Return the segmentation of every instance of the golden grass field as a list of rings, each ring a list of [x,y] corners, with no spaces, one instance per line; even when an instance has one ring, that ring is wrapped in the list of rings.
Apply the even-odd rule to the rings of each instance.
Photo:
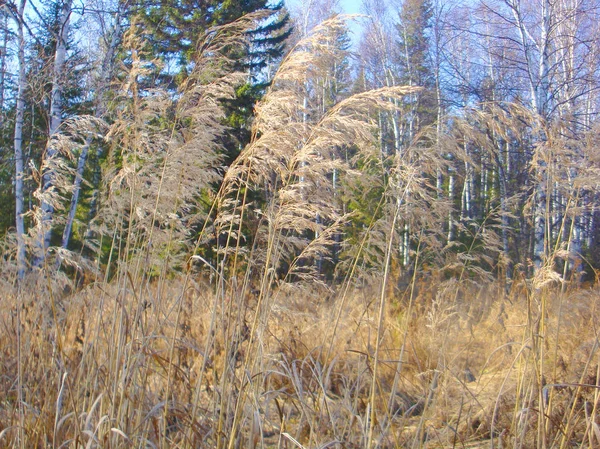
[[[418,280],[406,289],[385,288],[382,321],[379,326],[380,287],[376,282],[344,289],[283,285],[270,291],[245,293],[230,282],[225,290],[188,278],[147,284],[138,289],[128,278],[121,282],[91,284],[77,292],[49,293],[54,286],[41,280],[17,293],[6,290],[0,303],[1,355],[0,446],[5,447],[40,448],[218,447],[237,448],[489,447],[542,448],[599,447],[600,441],[598,422],[598,290],[590,287],[576,289],[549,287],[535,292],[516,282],[508,293],[498,285],[478,286],[436,279]]]

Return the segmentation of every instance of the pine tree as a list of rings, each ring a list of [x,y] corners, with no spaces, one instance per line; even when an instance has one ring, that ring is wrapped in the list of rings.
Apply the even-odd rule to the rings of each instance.
[[[428,56],[430,44],[428,33],[431,27],[432,7],[429,0],[405,0],[399,13],[399,22],[396,27],[399,37],[398,44],[400,48],[401,57],[399,64],[402,71],[400,74],[400,80],[406,84],[424,87],[433,87],[433,74],[428,60]]]

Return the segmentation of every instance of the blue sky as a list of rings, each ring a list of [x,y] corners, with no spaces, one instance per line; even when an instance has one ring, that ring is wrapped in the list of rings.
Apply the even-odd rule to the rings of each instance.
[[[358,14],[361,12],[360,9],[362,2],[361,0],[340,0],[340,4],[346,14]],[[360,23],[357,21],[353,21],[349,24],[352,35],[352,40],[355,48],[357,47],[357,43],[360,37],[361,29]]]
[[[348,14],[359,14],[361,11],[362,0],[339,0],[339,4],[342,9],[341,13]],[[360,37],[361,27],[359,21],[350,21],[349,24],[352,39],[355,46],[358,41]],[[300,4],[304,1],[310,1],[308,0],[285,0],[286,5],[293,11],[296,5]]]
[[[352,14],[359,13],[362,0],[339,0],[340,6],[344,9],[343,13]],[[303,0],[285,0],[286,4],[291,5],[299,4]],[[307,1],[309,0],[304,0]]]
[[[360,12],[360,8],[361,2],[360,0],[341,0],[340,5],[344,8],[344,12],[350,14],[355,14]]]

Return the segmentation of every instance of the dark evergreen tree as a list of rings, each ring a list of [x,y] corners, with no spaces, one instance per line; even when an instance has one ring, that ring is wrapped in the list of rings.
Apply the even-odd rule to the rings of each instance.
[[[142,36],[150,43],[155,55],[161,62],[160,74],[152,81],[173,90],[185,80],[193,65],[193,58],[198,41],[209,28],[230,23],[246,14],[262,10],[271,11],[254,29],[248,32],[249,37],[247,48],[229,48],[230,56],[238,61],[238,66],[233,69],[248,71],[247,83],[238,87],[236,99],[226,101],[227,120],[230,130],[223,138],[222,144],[226,151],[226,163],[231,161],[250,139],[250,121],[255,103],[262,95],[269,81],[270,67],[277,64],[283,54],[285,42],[290,33],[288,14],[281,3],[270,7],[268,0],[221,1],[217,0],[171,0],[151,3],[140,1],[137,6],[137,12],[141,18]]]
[[[135,8],[141,19],[144,38],[150,42],[156,56],[162,59],[165,65],[164,72],[175,79],[188,73],[198,41],[209,28],[229,23],[249,13],[264,9],[272,12],[256,29],[249,32],[251,39],[250,49],[235,49],[240,55],[240,64],[254,69],[264,67],[269,60],[281,56],[283,49],[283,42],[289,33],[287,26],[289,18],[281,3],[272,7],[267,0],[220,1],[216,0],[176,0],[148,2],[140,0]]]
[[[433,74],[428,59],[429,49],[430,45],[428,33],[431,27],[432,9],[429,0],[405,0],[399,14],[399,21],[397,28],[399,37],[398,44],[400,48],[401,58],[399,62],[402,72],[400,75],[401,80],[408,84],[430,87],[433,85]]]

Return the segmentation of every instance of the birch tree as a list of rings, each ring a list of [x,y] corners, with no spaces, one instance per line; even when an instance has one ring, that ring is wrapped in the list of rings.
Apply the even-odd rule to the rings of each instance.
[[[100,38],[103,52],[100,57],[95,89],[95,97],[94,116],[99,119],[103,116],[106,110],[106,101],[105,94],[113,76],[116,54],[123,35],[124,23],[128,7],[126,2],[118,2],[114,12],[108,14],[104,11],[98,10],[94,15],[102,34]],[[66,250],[68,246],[78,205],[84,173],[92,140],[89,136],[79,155],[69,209],[62,237],[62,248]]]
[[[51,145],[52,138],[58,131],[63,119],[63,99],[62,86],[65,76],[64,70],[67,53],[67,41],[69,33],[72,10],[72,0],[63,0],[60,5],[60,12],[56,37],[56,47],[54,57],[50,103],[49,142],[44,159],[46,164],[58,155],[56,149]],[[46,251],[50,244],[52,229],[51,225],[54,209],[52,202],[49,198],[52,194],[54,174],[52,169],[45,169],[43,173],[41,192],[41,208],[39,246],[34,262],[34,266],[41,266],[46,256]]]
[[[5,102],[7,86],[7,80],[8,50],[8,46],[10,38],[9,21],[9,15],[7,9],[1,7],[0,12],[0,87],[0,130],[3,126],[5,121]]]
[[[563,127],[571,136],[582,130],[578,125],[581,115],[578,111],[579,98],[585,95],[586,90],[598,88],[594,82],[590,83],[590,73],[586,71],[587,60],[592,53],[587,50],[598,45],[597,37],[586,32],[584,24],[590,24],[597,15],[597,5],[590,1],[572,2],[565,0],[542,0],[539,5],[522,0],[504,0],[510,17],[501,16],[516,30],[518,49],[521,54],[520,68],[528,84],[531,109],[536,112],[545,127],[552,127],[559,123],[571,123],[568,127]],[[539,267],[559,237],[555,232],[564,218],[565,209],[561,204],[560,194],[556,188],[556,179],[548,179],[549,174],[558,172],[544,165],[557,163],[552,157],[540,157],[538,161],[540,170],[536,173],[534,227],[534,259]],[[549,149],[546,132],[542,132],[535,141],[540,149]]]
[[[26,71],[24,25],[25,19],[24,13],[26,4],[26,0],[21,0],[17,10],[13,13],[16,24],[18,48],[18,71],[16,110],[14,133],[15,178],[15,211],[17,247],[17,262],[18,278],[23,279],[25,273],[26,265],[25,234],[24,218],[23,183],[24,173],[23,144],[23,128],[25,101],[24,97],[26,86]]]

